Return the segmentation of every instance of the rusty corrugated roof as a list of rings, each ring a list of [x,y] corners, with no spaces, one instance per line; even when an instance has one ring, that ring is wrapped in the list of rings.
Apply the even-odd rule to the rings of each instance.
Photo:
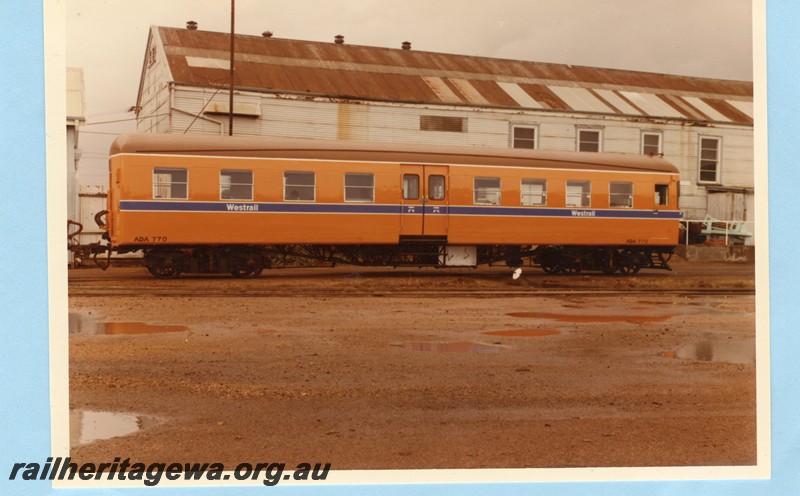
[[[753,87],[751,82],[725,80],[512,60],[364,46],[236,35],[236,88],[279,93],[296,93],[347,99],[507,108],[544,109],[708,121],[753,125],[752,103]],[[230,34],[154,26],[163,45],[174,82],[201,85],[228,85]]]

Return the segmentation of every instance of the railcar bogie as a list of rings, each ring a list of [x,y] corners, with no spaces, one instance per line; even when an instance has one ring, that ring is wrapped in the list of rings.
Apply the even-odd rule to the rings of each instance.
[[[211,274],[228,273],[238,278],[258,277],[266,268],[280,268],[343,264],[357,266],[408,267],[434,267],[438,268],[469,267],[502,263],[511,268],[528,266],[541,268],[545,273],[570,275],[588,272],[600,272],[607,275],[618,273],[625,275],[637,274],[643,268],[671,270],[668,263],[673,251],[673,247],[635,247],[602,246],[596,247],[570,246],[532,246],[500,245],[461,247],[419,241],[393,245],[347,245],[343,246],[311,245],[239,246],[200,246],[156,247],[146,248],[143,263],[152,275],[161,278],[174,278],[184,273],[196,273]],[[468,254],[468,263],[453,259],[453,253]]]
[[[143,264],[152,275],[161,278],[174,278],[183,273],[229,273],[236,278],[248,278],[260,275],[264,269],[270,266],[269,252],[262,247],[254,246],[158,246],[144,249]]]

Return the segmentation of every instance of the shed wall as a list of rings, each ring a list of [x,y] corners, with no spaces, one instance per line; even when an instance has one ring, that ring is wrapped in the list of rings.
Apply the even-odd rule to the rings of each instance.
[[[707,185],[699,184],[699,140],[701,136],[716,137],[722,140],[720,183],[710,186],[745,189],[749,191],[745,202],[752,202],[754,160],[752,127],[730,124],[693,126],[685,121],[633,118],[614,116],[531,110],[510,110],[472,107],[399,104],[384,102],[352,102],[321,98],[301,98],[253,92],[237,92],[236,101],[260,108],[260,117],[234,117],[235,135],[355,140],[364,141],[502,147],[509,147],[512,125],[534,126],[537,130],[537,149],[569,151],[577,149],[577,128],[588,128],[602,131],[602,151],[635,154],[641,153],[641,132],[661,133],[664,158],[678,166],[682,176],[681,207],[687,219],[703,219],[709,210]],[[169,88],[154,81],[144,101],[140,130],[148,132],[227,134],[228,115],[203,113],[209,101],[228,102],[228,96],[225,90],[177,85],[172,96]],[[420,130],[420,118],[424,115],[466,119],[463,132]],[[752,209],[734,209],[729,215],[743,215],[736,220],[751,220]],[[147,119],[147,113],[161,116]]]

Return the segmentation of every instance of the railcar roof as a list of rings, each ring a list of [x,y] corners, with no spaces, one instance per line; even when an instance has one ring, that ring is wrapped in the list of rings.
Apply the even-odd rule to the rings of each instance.
[[[677,167],[662,158],[652,156],[610,153],[573,152],[481,147],[468,147],[346,141],[224,136],[149,134],[134,134],[123,134],[111,144],[110,155],[125,154],[155,154],[299,159],[322,160],[342,160],[405,163],[484,165],[601,170],[644,172],[679,173]]]

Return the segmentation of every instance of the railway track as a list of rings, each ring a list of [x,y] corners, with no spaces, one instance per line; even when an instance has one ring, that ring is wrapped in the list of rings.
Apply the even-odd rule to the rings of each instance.
[[[686,289],[638,288],[614,289],[580,288],[536,288],[532,287],[501,289],[474,289],[451,288],[420,289],[404,288],[381,289],[277,288],[176,288],[132,287],[104,285],[69,287],[69,296],[96,297],[131,297],[138,296],[161,297],[190,297],[194,298],[215,297],[248,298],[438,298],[514,298],[552,296],[608,297],[617,295],[634,296],[662,296],[666,295],[683,297],[730,296],[751,296],[755,294],[755,290],[738,288],[724,289],[708,288]]]

